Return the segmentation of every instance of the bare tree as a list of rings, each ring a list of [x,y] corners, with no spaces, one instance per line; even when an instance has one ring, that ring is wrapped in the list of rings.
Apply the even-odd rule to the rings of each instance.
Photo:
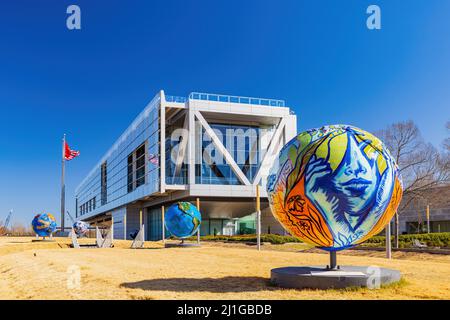
[[[6,229],[5,231],[4,224],[3,220],[0,220],[0,236],[1,236],[7,232],[7,231]]]
[[[392,124],[385,129],[375,133],[385,144],[389,150],[399,166],[403,182],[404,192],[404,197],[399,209],[400,212],[409,205],[412,200],[419,198],[423,198],[428,194],[431,189],[443,183],[447,183],[449,179],[449,166],[448,155],[440,152],[431,144],[425,142],[421,136],[420,131],[414,122],[410,121],[406,121]],[[399,233],[398,214],[396,212],[394,220],[394,247],[398,248],[398,237]]]
[[[16,222],[16,223],[12,224],[14,225],[10,228],[10,232],[9,233],[13,236],[26,236],[31,235],[33,234],[32,230],[30,226],[25,226],[21,223]]]
[[[445,139],[444,144],[444,149],[448,152],[450,152],[450,137],[449,137]],[[446,124],[447,132],[450,133],[450,122],[449,120]]]

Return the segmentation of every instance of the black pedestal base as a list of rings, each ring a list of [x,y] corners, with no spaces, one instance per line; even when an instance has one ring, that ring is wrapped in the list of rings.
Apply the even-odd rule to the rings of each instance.
[[[271,282],[279,287],[301,289],[307,288],[320,289],[339,289],[351,287],[367,287],[372,288],[400,281],[401,276],[400,271],[382,268],[366,267],[340,266],[340,269],[328,270],[326,268],[318,266],[307,266],[303,267],[288,267],[271,269]]]

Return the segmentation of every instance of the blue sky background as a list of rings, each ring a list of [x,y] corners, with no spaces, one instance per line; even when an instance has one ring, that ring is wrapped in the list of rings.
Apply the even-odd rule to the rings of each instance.
[[[158,91],[163,88],[167,94],[182,95],[195,91],[284,99],[298,113],[298,131],[326,124],[344,123],[375,131],[397,121],[412,119],[419,125],[425,139],[439,146],[447,134],[444,125],[450,118],[450,0],[370,0],[366,0],[218,1],[155,1],[15,0],[0,2],[0,221],[12,207],[16,211],[12,221],[28,224],[35,213],[42,211],[52,212],[59,216],[61,138],[65,131],[72,147],[81,151],[81,156],[67,165],[67,207],[74,213],[74,189],[113,142]],[[366,9],[369,4],[378,4],[382,11],[382,31],[369,31],[366,27]],[[80,5],[82,13],[82,31],[69,31],[66,27],[66,7],[71,4]]]

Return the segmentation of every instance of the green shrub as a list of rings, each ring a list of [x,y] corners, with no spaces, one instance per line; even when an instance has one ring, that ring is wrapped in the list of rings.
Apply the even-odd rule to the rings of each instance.
[[[415,234],[399,235],[399,247],[403,248],[412,247],[414,238],[418,240],[422,243],[426,243],[429,247],[450,247],[450,232],[445,233],[441,233],[419,234]],[[374,236],[366,241],[364,245],[371,246],[385,246],[385,236]],[[391,240],[393,241],[395,237],[391,236]]]
[[[399,248],[405,248],[412,247],[414,238],[418,240],[422,243],[426,243],[430,247],[450,247],[450,232],[446,233],[415,234],[401,235],[399,237]],[[248,234],[246,235],[225,236],[223,235],[210,235],[201,237],[201,241],[213,241],[232,242],[257,243],[256,234]],[[303,241],[291,236],[284,236],[273,234],[261,234],[261,241],[273,244],[296,243],[300,243]],[[385,246],[385,236],[374,236],[366,241],[362,246],[377,247]],[[191,240],[196,240],[196,235],[188,239]],[[394,237],[392,235],[391,240],[393,241]]]
[[[214,235],[202,236],[201,239],[203,241],[212,241],[235,242],[257,243],[257,238],[255,234],[251,234],[247,235],[242,235],[228,236],[220,235],[212,236]],[[273,244],[296,243],[301,243],[300,239],[290,236],[283,236],[272,234],[261,234],[261,242],[267,242]],[[195,240],[196,236],[189,238],[189,240]]]

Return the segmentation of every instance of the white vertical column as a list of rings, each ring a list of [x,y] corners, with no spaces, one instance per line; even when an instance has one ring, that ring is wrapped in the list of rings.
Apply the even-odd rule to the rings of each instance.
[[[257,185],[256,186],[256,222],[257,242],[257,246],[258,252],[261,248],[261,216],[260,197],[260,188],[259,184]]]
[[[196,140],[195,129],[195,125],[194,108],[191,104],[189,99],[187,103],[188,107],[187,113],[188,115],[188,132],[189,130],[188,137],[189,137],[188,142],[188,154],[187,158],[188,172],[188,184],[191,185],[195,184],[195,157],[196,143],[198,143]]]
[[[162,223],[162,240],[164,244],[165,242],[165,216],[164,218],[165,214],[165,207],[163,206],[161,207]]]
[[[114,240],[114,218],[115,217],[111,216],[111,232],[110,230],[111,234],[111,239]],[[112,213],[111,214],[112,216]]]
[[[387,259],[391,259],[392,258],[391,249],[391,223],[390,220],[386,227],[385,231],[386,237],[386,257]]]
[[[165,179],[166,173],[165,164],[166,156],[165,152],[166,128],[165,121],[166,123],[165,108],[166,101],[165,96],[163,89],[160,92],[160,149],[159,165],[160,167],[160,192],[164,194],[166,187],[166,183]]]
[[[200,244],[200,227],[199,225],[197,232],[197,243]],[[199,212],[200,212],[200,200],[198,197],[196,200],[196,205]]]
[[[123,230],[124,234],[123,237],[125,241],[127,238],[127,220],[126,222],[127,218],[126,213],[125,211],[123,218]]]
[[[141,208],[139,211],[139,227],[141,231],[142,229],[143,237],[142,237],[145,241],[145,230],[143,222],[143,211]]]

